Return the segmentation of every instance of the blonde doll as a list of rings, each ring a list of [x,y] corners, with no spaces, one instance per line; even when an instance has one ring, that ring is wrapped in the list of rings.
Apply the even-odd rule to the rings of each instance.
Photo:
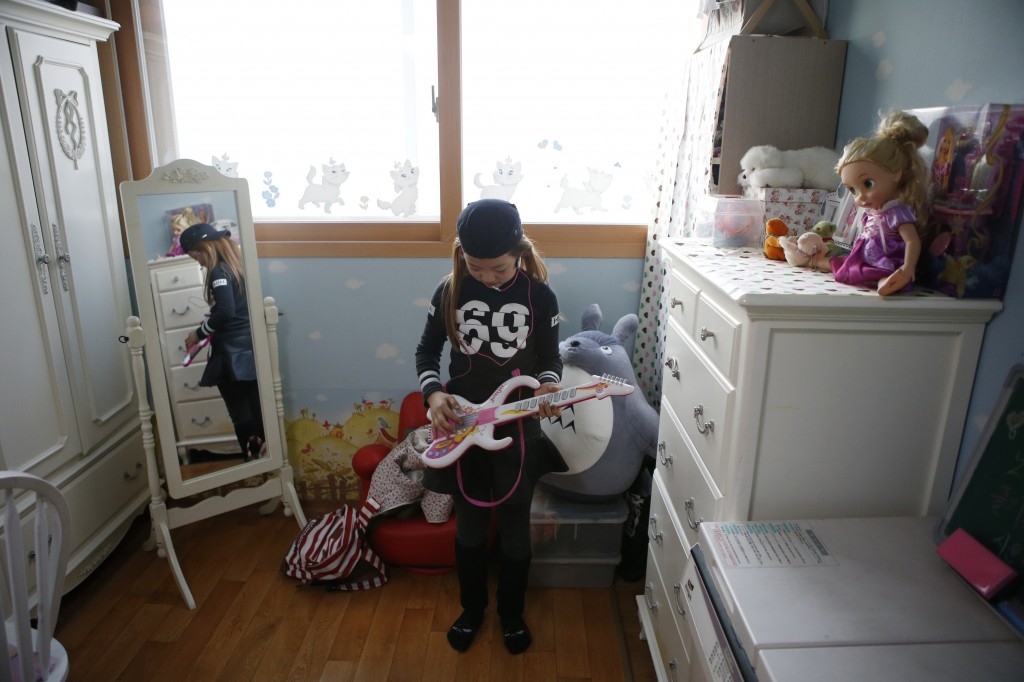
[[[858,207],[866,209],[863,225],[848,256],[835,258],[830,262],[836,281],[847,284],[877,285],[878,294],[884,296],[911,288],[921,250],[921,239],[917,225],[923,225],[926,216],[927,166],[917,149],[928,139],[928,129],[913,115],[899,110],[884,116],[874,137],[856,139],[847,144],[836,168],[844,184],[854,197]]]

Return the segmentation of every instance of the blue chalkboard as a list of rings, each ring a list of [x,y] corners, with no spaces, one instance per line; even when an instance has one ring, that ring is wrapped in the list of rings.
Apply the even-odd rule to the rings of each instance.
[[[1024,365],[1016,365],[1009,373],[998,402],[989,419],[969,468],[951,500],[951,504],[939,527],[937,540],[941,542],[957,529],[962,528],[1024,577]],[[997,606],[1019,630],[1021,624],[1012,622],[1016,613],[1024,622],[1024,579],[1019,577],[1002,596]]]

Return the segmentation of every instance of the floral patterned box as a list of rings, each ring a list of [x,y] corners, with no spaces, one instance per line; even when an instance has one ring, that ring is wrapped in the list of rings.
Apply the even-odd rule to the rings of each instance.
[[[824,189],[760,188],[757,195],[763,206],[763,223],[776,217],[786,223],[790,230],[790,234],[800,234],[810,231],[822,218],[822,211],[826,198],[831,190]]]

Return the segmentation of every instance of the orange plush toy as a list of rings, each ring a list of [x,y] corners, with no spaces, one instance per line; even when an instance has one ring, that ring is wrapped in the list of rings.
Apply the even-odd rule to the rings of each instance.
[[[777,260],[785,260],[785,253],[779,242],[779,237],[785,236],[790,232],[788,227],[781,219],[771,219],[766,223],[765,230],[767,235],[764,245],[764,252],[767,258]]]

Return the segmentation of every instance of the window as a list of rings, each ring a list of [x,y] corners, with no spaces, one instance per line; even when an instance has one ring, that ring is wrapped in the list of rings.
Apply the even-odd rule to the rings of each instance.
[[[639,256],[650,211],[654,164],[664,93],[691,43],[687,38],[697,23],[678,0],[641,0],[635,3],[571,0],[495,3],[482,0],[379,0],[373,3],[312,0],[266,5],[237,0],[136,0],[144,54],[145,128],[154,166],[185,156],[248,179],[259,239],[271,255],[447,255],[456,213],[467,202],[487,195],[515,201],[545,254],[622,256],[623,243]],[[573,226],[589,226],[586,241]]]

